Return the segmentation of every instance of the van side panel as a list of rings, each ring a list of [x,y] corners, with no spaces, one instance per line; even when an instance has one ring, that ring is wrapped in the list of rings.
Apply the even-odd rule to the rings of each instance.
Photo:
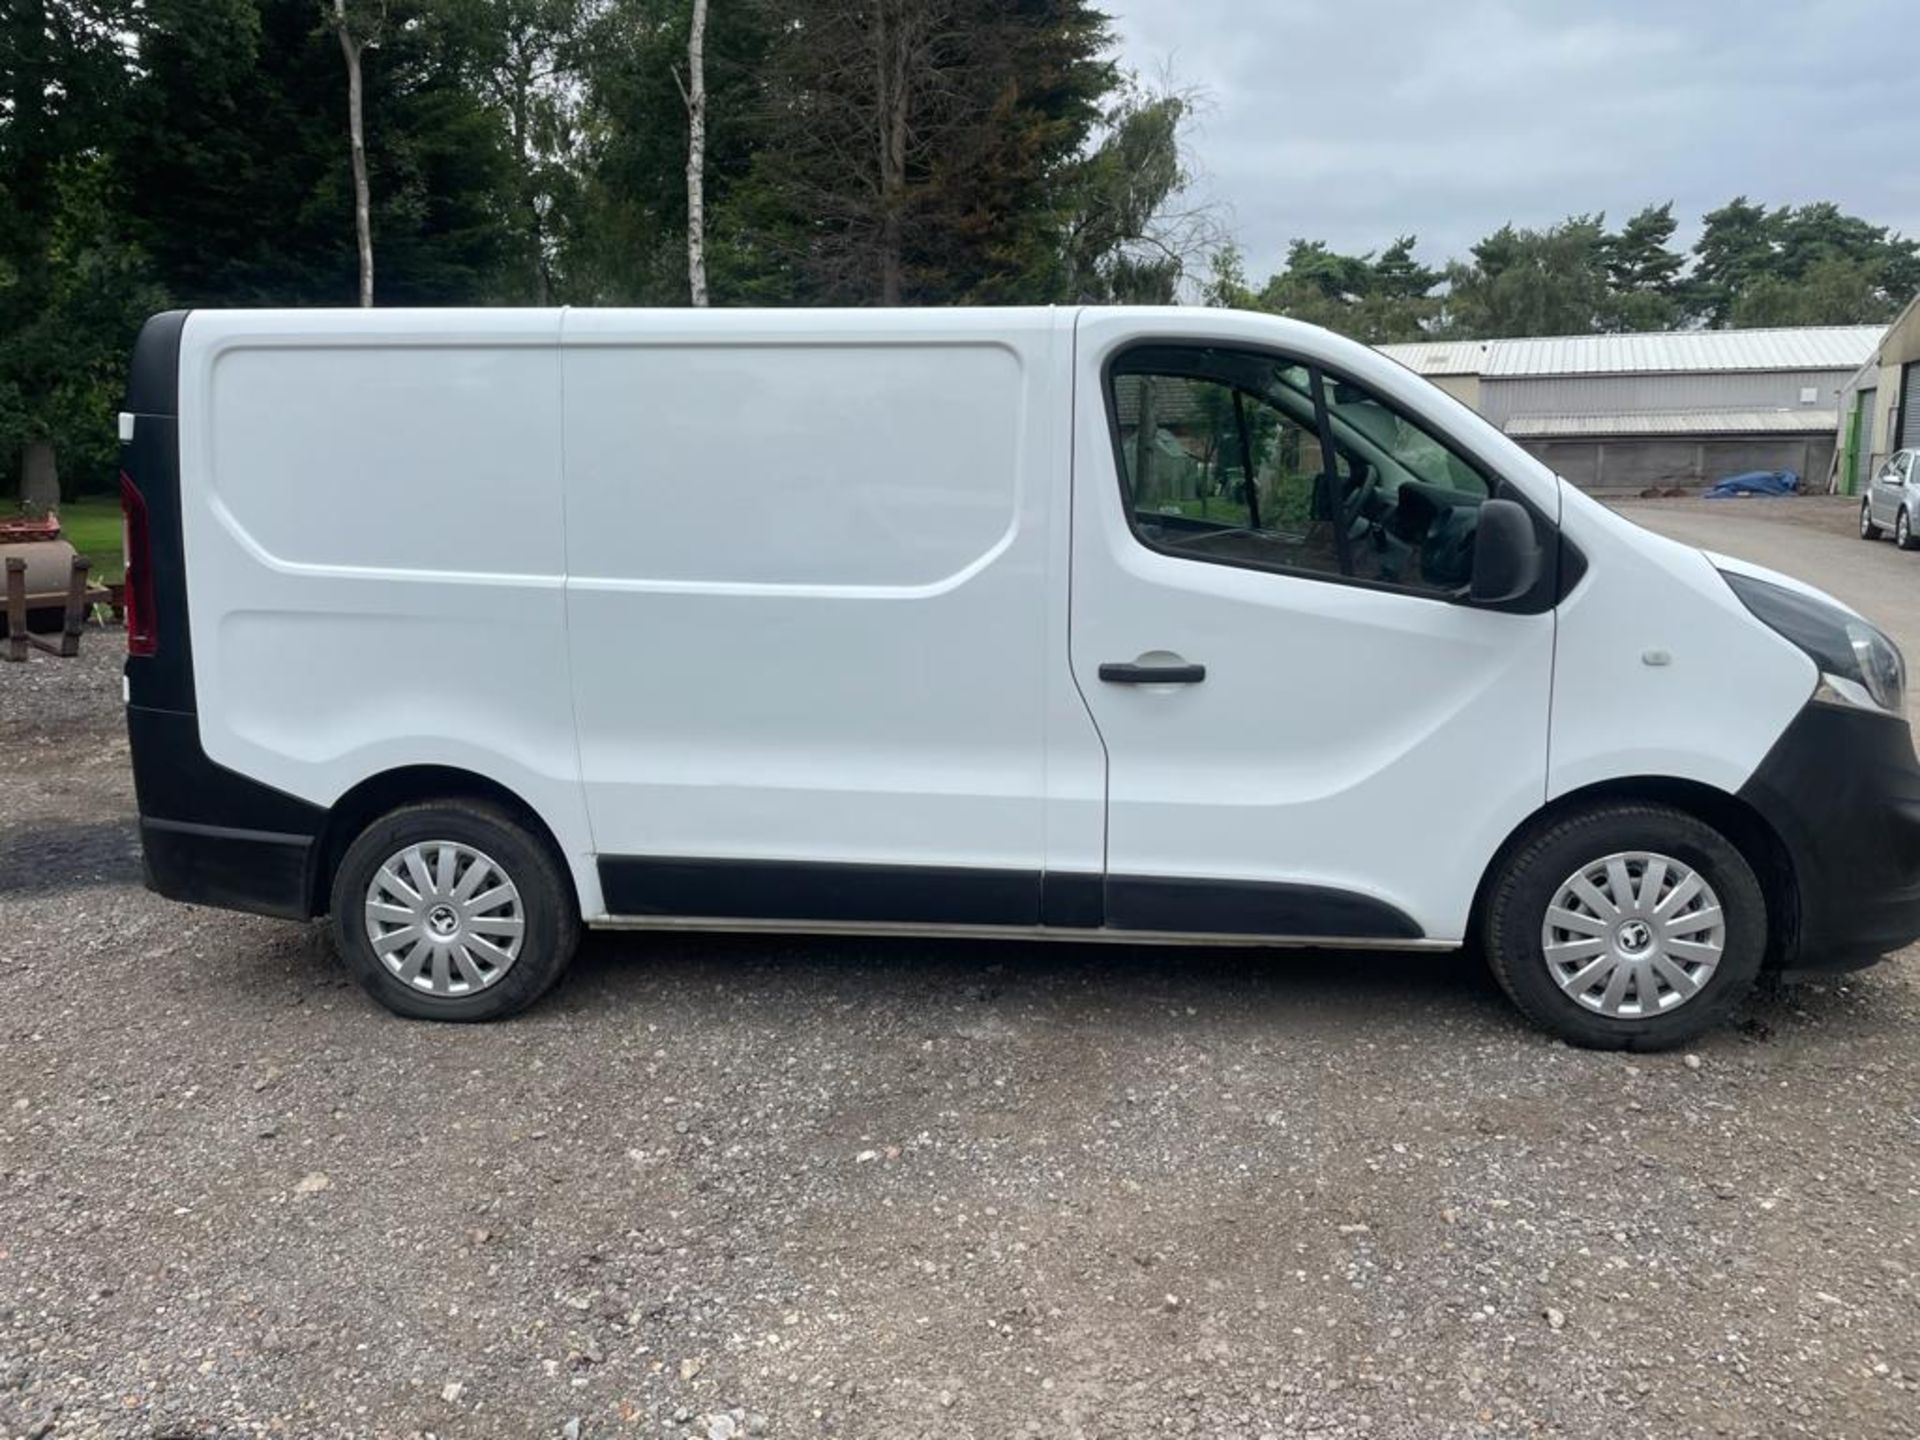
[[[568,312],[565,335],[568,603],[582,765],[610,909],[617,913],[766,914],[769,863],[794,866],[793,887],[827,892],[810,903],[883,920],[923,919],[943,888],[941,919],[1036,924],[1046,851],[1045,745],[1049,604],[1048,510],[1054,413],[1048,395],[1052,319],[1046,312],[896,317],[712,314],[693,329],[683,312]],[[954,916],[937,871],[1013,872],[979,888],[979,912]]]
[[[565,629],[557,312],[431,312],[195,313],[185,327],[181,355],[182,540],[192,599],[190,621],[200,740],[210,760],[322,808],[368,777],[412,765],[446,766],[478,774],[517,793],[554,830],[589,907],[599,902],[574,746]]]

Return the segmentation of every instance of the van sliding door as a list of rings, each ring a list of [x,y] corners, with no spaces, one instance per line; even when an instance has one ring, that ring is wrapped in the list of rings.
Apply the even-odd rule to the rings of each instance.
[[[972,314],[827,325],[806,312],[729,317],[571,311],[564,339],[569,634],[582,769],[609,914],[749,921],[952,925],[1037,923],[1044,856],[1044,748],[1050,429],[1040,398],[1051,320]]]

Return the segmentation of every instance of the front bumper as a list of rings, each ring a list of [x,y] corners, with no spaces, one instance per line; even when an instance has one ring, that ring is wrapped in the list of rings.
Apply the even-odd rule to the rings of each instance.
[[[1841,971],[1859,968],[1920,938],[1920,767],[1909,726],[1902,720],[1836,705],[1811,701],[1781,736],[1739,794],[1768,821],[1783,842],[1794,870],[1798,919],[1776,961],[1787,969]]]

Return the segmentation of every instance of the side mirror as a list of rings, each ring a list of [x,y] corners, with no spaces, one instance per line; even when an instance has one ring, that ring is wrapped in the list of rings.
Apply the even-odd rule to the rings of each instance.
[[[1473,604],[1492,606],[1511,602],[1532,592],[1541,571],[1541,552],[1530,513],[1519,503],[1508,499],[1488,499],[1480,506],[1474,545],[1472,570],[1468,598]]]

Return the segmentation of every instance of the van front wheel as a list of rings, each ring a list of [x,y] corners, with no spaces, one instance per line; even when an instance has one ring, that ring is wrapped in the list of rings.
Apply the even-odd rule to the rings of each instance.
[[[536,1001],[563,973],[579,941],[579,916],[572,885],[548,847],[497,806],[460,799],[400,807],[372,823],[351,843],[337,870],[330,900],[335,946],[362,986],[388,1009],[411,1018],[480,1022],[513,1014]]]
[[[1722,834],[1685,812],[1653,803],[1613,801],[1558,816],[1513,849],[1493,884],[1483,922],[1486,954],[1498,982],[1525,1015],[1570,1042],[1587,1048],[1652,1051],[1679,1045],[1721,1022],[1750,989],[1759,971],[1768,939],[1763,892],[1746,859]]]

